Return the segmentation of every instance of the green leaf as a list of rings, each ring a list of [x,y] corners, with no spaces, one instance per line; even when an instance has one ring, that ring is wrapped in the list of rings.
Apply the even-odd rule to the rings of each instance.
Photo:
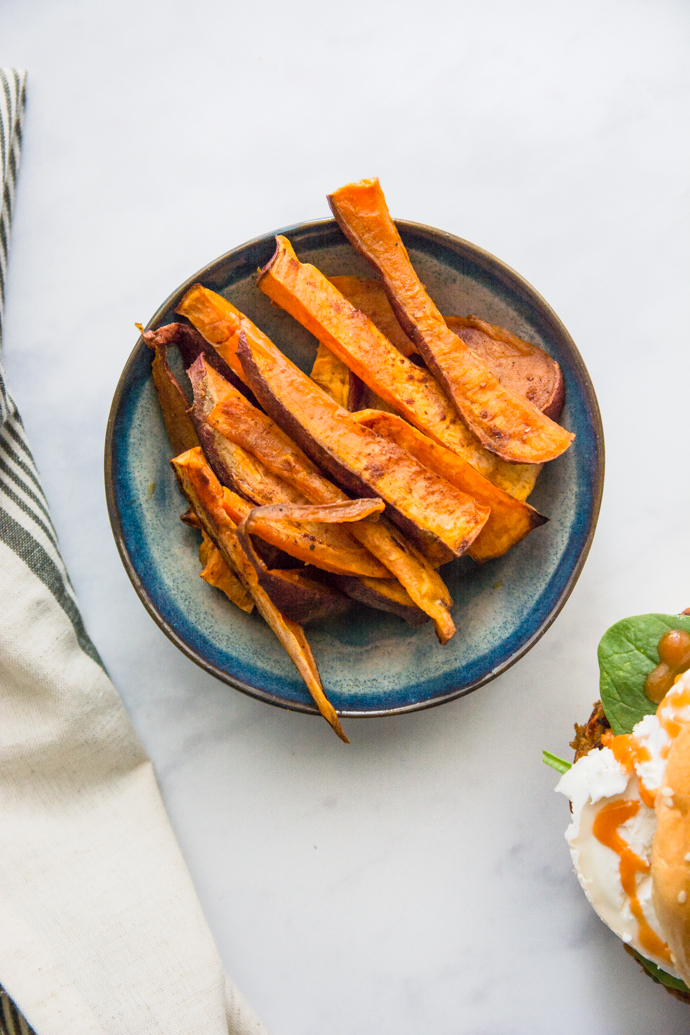
[[[543,762],[551,767],[561,774],[567,772],[572,766],[572,764],[545,750],[542,751],[542,758]]]
[[[658,641],[664,633],[672,629],[682,629],[690,633],[690,616],[675,616],[663,614],[648,614],[625,619],[612,626],[604,635],[599,645],[598,654],[600,669],[600,692],[603,708],[615,734],[630,734],[633,728],[644,716],[655,712],[657,706],[645,696],[644,683],[647,675],[659,664]]]
[[[690,988],[681,980],[672,976],[664,971],[651,961],[646,958],[634,949],[631,949],[635,957],[650,975],[655,982],[663,984],[676,990],[690,994]]]

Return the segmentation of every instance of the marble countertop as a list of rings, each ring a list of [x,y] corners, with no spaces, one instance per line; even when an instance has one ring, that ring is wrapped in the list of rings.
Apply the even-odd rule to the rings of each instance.
[[[583,899],[563,839],[568,804],[552,791],[557,778],[540,761],[542,747],[566,755],[574,721],[583,721],[598,693],[596,646],[606,627],[625,615],[655,610],[673,612],[690,605],[690,561],[687,396],[690,367],[688,173],[690,167],[688,37],[690,10],[679,0],[583,0],[577,5],[536,0],[422,3],[355,0],[344,8],[302,0],[256,4],[170,0],[5,0],[0,13],[0,64],[28,68],[28,105],[7,292],[4,356],[10,387],[22,412],[85,620],[154,763],[171,818],[227,969],[274,1035],[544,1035],[679,1034],[690,1029],[690,1012],[643,976]],[[141,322],[193,271],[245,239],[300,220],[328,216],[325,193],[348,180],[379,174],[394,215],[443,228],[479,244],[513,266],[545,296],[574,336],[592,376],[601,406],[607,442],[607,481],[598,533],[579,584],[554,626],[517,666],[472,696],[424,713],[349,723],[352,745],[346,749],[320,720],[263,705],[212,679],[179,653],[144,612],[119,561],[107,518],[102,473],[104,432],[112,394]]]

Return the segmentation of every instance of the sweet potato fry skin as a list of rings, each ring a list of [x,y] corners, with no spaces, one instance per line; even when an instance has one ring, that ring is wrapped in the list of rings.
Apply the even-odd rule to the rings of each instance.
[[[378,179],[346,185],[328,198],[335,218],[356,249],[373,264],[381,276],[393,308],[403,329],[415,344],[427,364],[451,397],[467,425],[485,447],[507,461],[522,463],[541,463],[554,459],[567,449],[575,437],[545,416],[525,399],[506,389],[486,366],[448,327],[417,276],[398,232],[391,218]]]
[[[451,400],[428,370],[420,367],[404,356],[384,335],[367,315],[356,309],[317,268],[300,262],[286,237],[277,237],[276,252],[259,277],[258,286],[272,301],[285,309],[322,342],[391,408],[428,435],[469,461],[481,474],[519,498],[525,498],[533,487],[538,471],[534,465],[508,464],[483,448],[459,417]]]
[[[332,580],[339,589],[350,597],[375,609],[393,613],[402,618],[410,625],[415,627],[427,622],[430,618],[414,604],[407,592],[396,579],[372,579],[364,577],[356,579],[343,576],[331,576]]]
[[[386,502],[388,515],[417,545],[426,556],[441,563],[461,554],[476,537],[488,518],[488,510],[477,505],[472,498],[451,487],[445,480],[432,474],[405,451],[356,424],[351,417],[271,344],[271,348],[250,344],[242,331],[237,351],[247,380],[265,409],[334,477],[350,492],[357,496],[378,495]]]
[[[270,569],[265,573],[272,580],[272,589],[267,591],[281,611],[280,603],[275,594],[282,589],[282,601],[290,600],[289,607],[294,611],[296,607],[296,598],[300,599],[300,612],[302,617],[297,624],[303,625],[338,616],[347,610],[351,605],[350,599],[333,585],[315,580],[302,569]],[[332,579],[347,578],[343,576],[331,576]],[[355,577],[354,582],[360,581]]]
[[[186,398],[180,386],[169,367],[167,359],[167,345],[152,340],[146,342],[154,351],[152,366],[152,376],[169,438],[174,455],[199,445],[199,440],[193,423],[187,411],[188,407]]]
[[[320,712],[342,741],[349,743],[333,707],[325,695],[314,658],[301,626],[285,618],[278,610],[260,585],[253,567],[244,553],[236,536],[236,526],[228,516],[224,503],[223,489],[205,460],[201,448],[197,447],[177,457],[171,462],[181,488],[201,522],[205,532],[215,543],[227,565],[238,573],[255,601],[257,608],[286,650],[303,679]]]
[[[445,321],[450,330],[463,340],[468,347],[482,359],[504,385],[518,394],[523,395],[548,417],[555,421],[559,419],[565,400],[564,380],[559,364],[540,348],[519,338],[504,328],[487,322],[475,316],[468,317],[446,316]]]
[[[353,418],[369,427],[383,437],[389,438],[408,451],[421,463],[459,488],[478,499],[481,504],[490,508],[490,517],[468,551],[475,561],[485,561],[501,556],[535,528],[548,520],[526,503],[516,500],[482,477],[464,460],[425,436],[398,416],[367,409],[356,414]]]
[[[309,500],[316,503],[335,502],[349,498],[341,490],[326,479],[311,461],[272,420],[255,408],[242,405],[243,397],[238,393],[224,399],[226,426],[218,425],[218,429],[261,461],[271,471],[298,489]],[[447,642],[456,631],[450,612],[452,601],[443,581],[430,564],[399,532],[383,519],[376,523],[362,522],[352,527],[352,534],[381,564],[377,578],[389,572],[401,582],[417,606],[430,616],[441,644]],[[240,325],[252,342],[272,344],[255,325],[214,292],[197,285],[185,297],[179,311],[186,313],[204,337],[223,345],[230,360],[234,356],[234,370],[242,370],[236,354]]]

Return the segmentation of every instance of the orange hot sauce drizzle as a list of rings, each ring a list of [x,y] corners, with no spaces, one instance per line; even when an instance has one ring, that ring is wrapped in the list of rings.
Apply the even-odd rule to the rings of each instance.
[[[602,737],[602,745],[611,748],[616,759],[626,771],[632,771],[636,763],[649,761],[651,756],[647,748],[643,745],[631,734],[614,735],[608,730]],[[638,780],[640,796],[646,805],[651,808],[655,808],[655,794],[647,789],[642,781]]]
[[[646,952],[671,964],[672,962],[668,947],[651,928],[644,915],[637,893],[637,874],[649,872],[650,865],[634,853],[618,832],[619,827],[638,813],[640,805],[639,801],[620,801],[608,802],[598,813],[593,824],[593,834],[602,844],[611,849],[619,856],[621,884],[630,901],[631,911],[638,924],[640,945]]]

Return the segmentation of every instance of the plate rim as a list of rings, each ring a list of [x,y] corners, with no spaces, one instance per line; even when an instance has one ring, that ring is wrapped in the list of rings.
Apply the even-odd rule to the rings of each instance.
[[[484,269],[499,270],[505,284],[535,305],[567,346],[584,386],[592,422],[592,431],[597,447],[597,461],[592,482],[592,505],[585,539],[577,560],[557,600],[538,628],[509,658],[472,683],[430,699],[389,708],[371,710],[335,709],[342,718],[378,718],[423,711],[466,696],[495,679],[521,660],[544,635],[557,618],[574,589],[589,554],[598,522],[603,494],[605,471],[605,443],[600,410],[590,375],[575,342],[554,310],[530,282],[505,262],[479,246],[447,231],[412,221],[395,219],[395,225],[404,233],[406,229],[436,241],[441,239],[458,246]],[[120,374],[110,407],[105,436],[104,475],[108,516],[119,555],[133,588],[147,611],[168,639],[189,659],[222,682],[256,699],[287,710],[319,717],[318,709],[310,702],[289,701],[233,677],[203,657],[183,640],[159,612],[137,573],[126,546],[116,497],[113,462],[115,426],[122,399],[129,382],[130,372],[146,343],[140,334]],[[338,225],[333,218],[304,221],[259,235],[229,250],[205,265],[170,293],[146,324],[144,330],[154,329],[174,300],[221,263],[235,254],[273,237],[299,232],[332,229]]]

